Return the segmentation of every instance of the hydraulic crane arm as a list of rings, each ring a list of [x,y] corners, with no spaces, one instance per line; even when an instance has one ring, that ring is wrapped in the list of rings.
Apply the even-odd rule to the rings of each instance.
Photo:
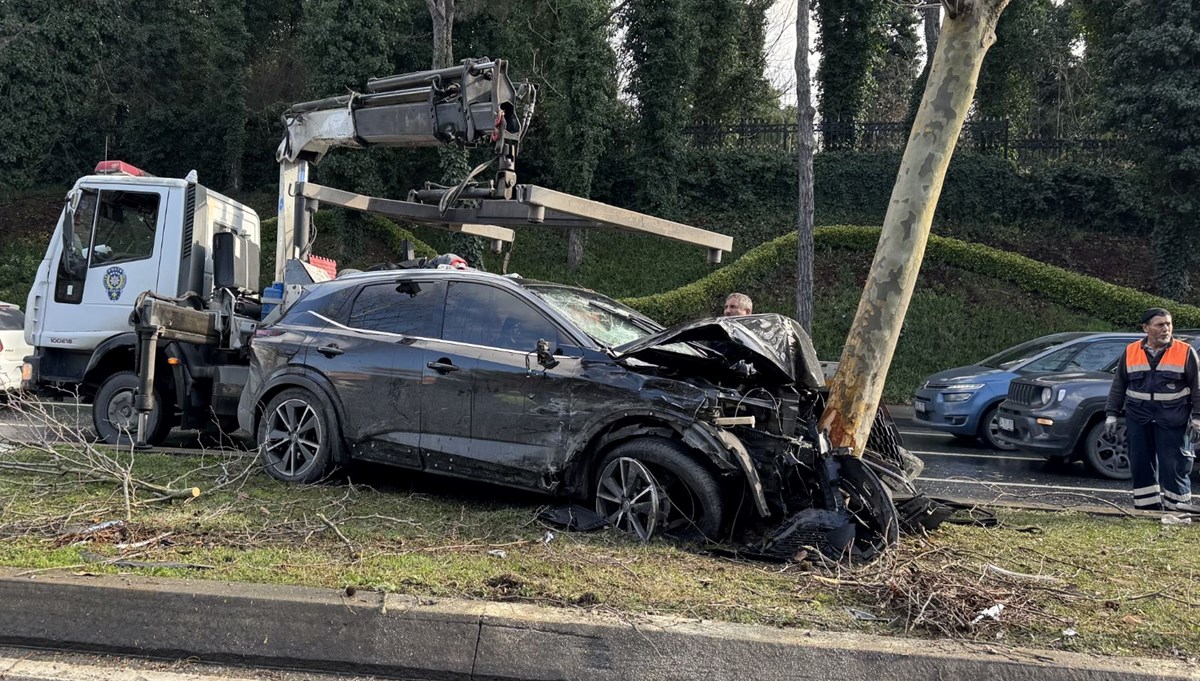
[[[513,85],[507,74],[507,61],[467,59],[457,66],[369,80],[365,93],[356,93],[295,105],[282,116],[286,131],[277,153],[280,170],[279,218],[276,251],[276,279],[282,282],[285,263],[292,258],[307,259],[311,246],[310,214],[322,203],[375,213],[479,236],[498,244],[513,240],[512,226],[537,225],[579,228],[608,228],[655,235],[707,248],[710,262],[720,262],[722,252],[733,249],[730,237],[531,185],[516,185],[516,158],[536,103],[536,87],[524,82]],[[493,148],[493,159],[477,167],[456,187],[443,187],[427,183],[423,189],[410,191],[406,200],[379,199],[311,183],[308,166],[317,164],[332,148],[415,148],[443,145]],[[494,164],[494,178],[483,182],[475,179]]]

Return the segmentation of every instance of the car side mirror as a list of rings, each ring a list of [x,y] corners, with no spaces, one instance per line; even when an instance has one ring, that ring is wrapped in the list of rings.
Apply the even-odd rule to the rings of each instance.
[[[545,369],[551,369],[558,365],[559,361],[555,358],[551,352],[549,342],[544,339],[538,339],[536,346],[536,354],[538,363]]]

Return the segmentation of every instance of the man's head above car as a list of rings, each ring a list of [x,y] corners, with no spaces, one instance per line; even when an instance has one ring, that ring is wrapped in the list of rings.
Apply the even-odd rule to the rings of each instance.
[[[1170,312],[1162,308],[1148,308],[1141,317],[1142,328],[1147,335],[1147,344],[1154,349],[1171,343],[1173,331],[1173,321]]]
[[[727,317],[749,315],[753,313],[753,304],[750,297],[741,293],[731,293],[725,300],[722,316]]]

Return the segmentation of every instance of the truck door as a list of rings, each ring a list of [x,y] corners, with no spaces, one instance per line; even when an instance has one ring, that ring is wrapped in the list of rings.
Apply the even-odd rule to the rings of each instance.
[[[131,329],[128,319],[137,295],[143,291],[158,289],[159,268],[168,195],[167,189],[134,185],[107,185],[102,189],[84,188],[67,239],[60,238],[57,261],[51,263],[50,284],[43,327],[35,344],[66,349],[89,350],[111,335]],[[174,283],[176,275],[167,278]]]

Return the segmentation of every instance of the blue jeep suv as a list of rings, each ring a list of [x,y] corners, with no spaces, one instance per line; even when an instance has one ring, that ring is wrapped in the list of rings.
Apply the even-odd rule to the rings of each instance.
[[[1000,439],[997,413],[999,404],[1006,398],[1011,380],[1020,376],[1041,373],[1069,371],[1100,371],[1119,356],[1127,344],[1144,335],[1135,333],[1098,332],[1066,332],[1044,336],[1018,345],[982,360],[974,365],[947,370],[931,375],[914,394],[914,418],[929,428],[966,438],[979,437],[985,444],[999,450],[1013,450],[1015,445]]]

